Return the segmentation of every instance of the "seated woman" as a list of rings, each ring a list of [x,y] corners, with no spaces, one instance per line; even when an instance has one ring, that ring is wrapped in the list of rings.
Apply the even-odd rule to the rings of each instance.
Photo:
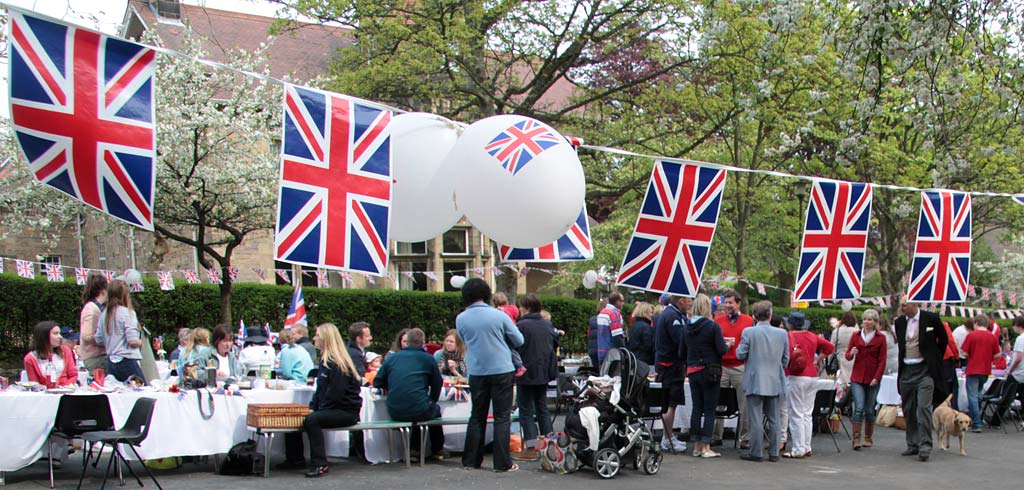
[[[181,353],[191,345],[192,339],[191,341],[192,330],[188,328],[184,327],[183,328],[179,328],[177,334],[178,344],[174,350],[169,354],[168,360],[172,362],[181,360]]]
[[[456,329],[450,329],[446,334],[443,347],[435,353],[435,358],[438,363],[438,367],[442,376],[456,376],[460,378],[466,378],[467,369],[465,361],[466,347]]]
[[[179,355],[179,365],[200,364],[205,367],[214,350],[211,344],[211,334],[209,330],[205,328],[200,327],[192,330],[187,344]]]
[[[77,383],[78,376],[74,356],[70,348],[63,345],[59,326],[53,321],[44,321],[38,323],[33,330],[33,350],[25,355],[23,362],[29,381],[36,382],[49,388],[73,385]]]
[[[212,344],[214,350],[210,353],[209,360],[216,369],[217,377],[218,380],[224,380],[228,378],[240,379],[246,375],[245,366],[239,361],[237,353],[234,350],[234,341],[233,334],[230,329],[226,324],[220,324],[213,330]],[[208,362],[207,366],[211,366]]]
[[[326,454],[322,429],[345,427],[358,423],[362,400],[360,396],[361,379],[353,364],[336,326],[327,322],[317,327],[313,342],[322,355],[316,385],[316,390],[309,407],[313,410],[304,420],[303,429],[310,442],[310,458],[306,478],[316,478],[328,473]],[[276,466],[279,469],[292,469],[305,467],[302,433],[293,432],[286,435],[286,461]]]
[[[391,355],[402,350],[406,345],[405,336],[409,330],[409,328],[403,328],[399,332],[391,346],[388,352],[384,353],[384,361]]]
[[[305,382],[309,373],[315,366],[307,351],[303,348],[295,345],[295,335],[289,330],[284,330],[279,334],[279,338],[281,345],[281,349],[279,357],[280,362],[280,366],[277,371],[279,377],[285,379]]]

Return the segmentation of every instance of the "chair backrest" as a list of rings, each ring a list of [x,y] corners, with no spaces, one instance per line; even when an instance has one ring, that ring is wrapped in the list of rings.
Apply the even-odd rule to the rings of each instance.
[[[427,353],[432,355],[443,347],[442,345],[434,342],[430,342],[423,345],[423,347]]]
[[[129,437],[125,437],[124,440],[131,444],[136,446],[145,440],[148,434],[156,401],[156,398],[139,398],[136,401],[121,431],[136,434]]]
[[[982,396],[988,398],[994,398],[1000,396],[1003,385],[1003,379],[995,378],[985,391]]]
[[[831,415],[834,411],[836,395],[836,390],[821,390],[816,393],[812,415],[816,417]]]
[[[1018,396],[1019,388],[1017,383],[1011,383],[997,378],[993,382],[993,386],[997,382],[1001,382],[1000,391],[1000,404],[1009,404]]]
[[[319,371],[319,367],[315,367],[309,371],[307,375],[307,379],[310,378],[316,378],[318,375]]]
[[[110,407],[109,400],[105,394],[95,395],[65,395],[60,398],[52,433],[64,435],[70,438],[92,431],[113,430],[115,426]]]
[[[729,387],[727,388],[721,388],[719,394],[719,399],[715,411],[716,418],[727,418],[738,417],[739,411],[737,393],[735,387]]]

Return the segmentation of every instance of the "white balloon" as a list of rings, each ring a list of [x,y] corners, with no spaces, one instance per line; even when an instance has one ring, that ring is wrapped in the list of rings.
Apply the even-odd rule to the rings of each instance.
[[[584,276],[582,281],[583,285],[586,289],[593,289],[596,285],[596,278],[592,280],[591,280],[586,276]]]
[[[447,156],[458,140],[458,131],[454,123],[437,115],[424,113],[408,113],[395,116],[390,124],[391,138],[392,173],[393,177],[390,238],[397,241],[416,242],[431,239],[446,231],[459,221],[462,214],[456,207],[454,198],[456,167]]]
[[[455,185],[457,206],[480,231],[499,243],[518,248],[533,248],[549,244],[560,238],[574,223],[584,200],[585,179],[582,167],[574,148],[555,130],[544,124],[524,116],[501,115],[487,118],[472,124],[463,133],[449,156],[458,168]],[[486,147],[509,131],[545,131],[529,144],[520,146],[515,152],[524,152],[513,172],[503,166],[502,160],[488,152]],[[537,153],[525,153],[530,147],[543,149]],[[499,156],[503,149],[491,149]],[[509,143],[506,148],[517,143]]]
[[[851,301],[849,300],[844,300],[842,303],[841,308],[842,306],[842,311],[846,312],[851,311],[852,307],[853,306]]]
[[[140,272],[134,269],[129,269],[125,271],[123,278],[124,282],[129,285],[136,285],[142,283],[142,277]]]
[[[596,283],[598,276],[597,272],[593,270],[589,270],[585,272],[584,277],[584,281],[587,282]]]
[[[453,275],[450,279],[450,283],[453,288],[461,289],[467,280],[467,278],[463,276],[457,275]]]

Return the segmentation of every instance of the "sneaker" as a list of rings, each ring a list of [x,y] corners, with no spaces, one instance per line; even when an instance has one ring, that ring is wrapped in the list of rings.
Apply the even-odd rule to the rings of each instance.
[[[671,441],[671,436],[666,436],[662,438],[660,445],[662,452],[668,452],[673,453],[675,452],[675,448]]]
[[[329,470],[328,465],[323,465],[316,467],[311,468],[304,474],[308,478],[316,478],[321,477],[327,474]]]
[[[694,449],[692,455],[694,457],[703,457],[703,451],[696,449]]]
[[[519,467],[517,464],[513,463],[510,467],[504,470],[495,470],[495,472],[503,473],[506,472],[515,472],[519,471]]]
[[[431,460],[439,462],[443,462],[447,458],[451,456],[450,452],[444,449],[443,450],[433,453],[430,457]]]
[[[701,453],[700,457],[705,458],[716,458],[721,456],[721,454],[713,451],[710,449],[706,449]]]
[[[517,377],[515,378],[521,377],[526,373],[527,369],[525,366],[518,369],[517,369],[514,376]]]
[[[675,438],[672,438],[671,442],[675,451],[681,453],[685,453],[687,449],[687,443],[679,440]]]

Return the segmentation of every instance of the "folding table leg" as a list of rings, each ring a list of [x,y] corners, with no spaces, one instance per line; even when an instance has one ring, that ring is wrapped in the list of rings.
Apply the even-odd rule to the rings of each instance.
[[[424,462],[426,458],[426,444],[428,432],[428,429],[426,425],[417,425],[417,429],[419,430],[420,438],[419,450],[420,454],[420,459],[419,463],[421,468],[424,466]]]
[[[271,458],[271,448],[275,433],[271,432],[269,433],[263,433],[262,435],[265,443],[264,454],[265,458],[264,475],[265,478],[269,477],[269,473],[271,464],[270,460]]]
[[[410,441],[410,428],[401,428],[400,433],[402,434],[404,454],[406,465],[407,468],[411,468]],[[421,456],[422,459],[422,453]]]

